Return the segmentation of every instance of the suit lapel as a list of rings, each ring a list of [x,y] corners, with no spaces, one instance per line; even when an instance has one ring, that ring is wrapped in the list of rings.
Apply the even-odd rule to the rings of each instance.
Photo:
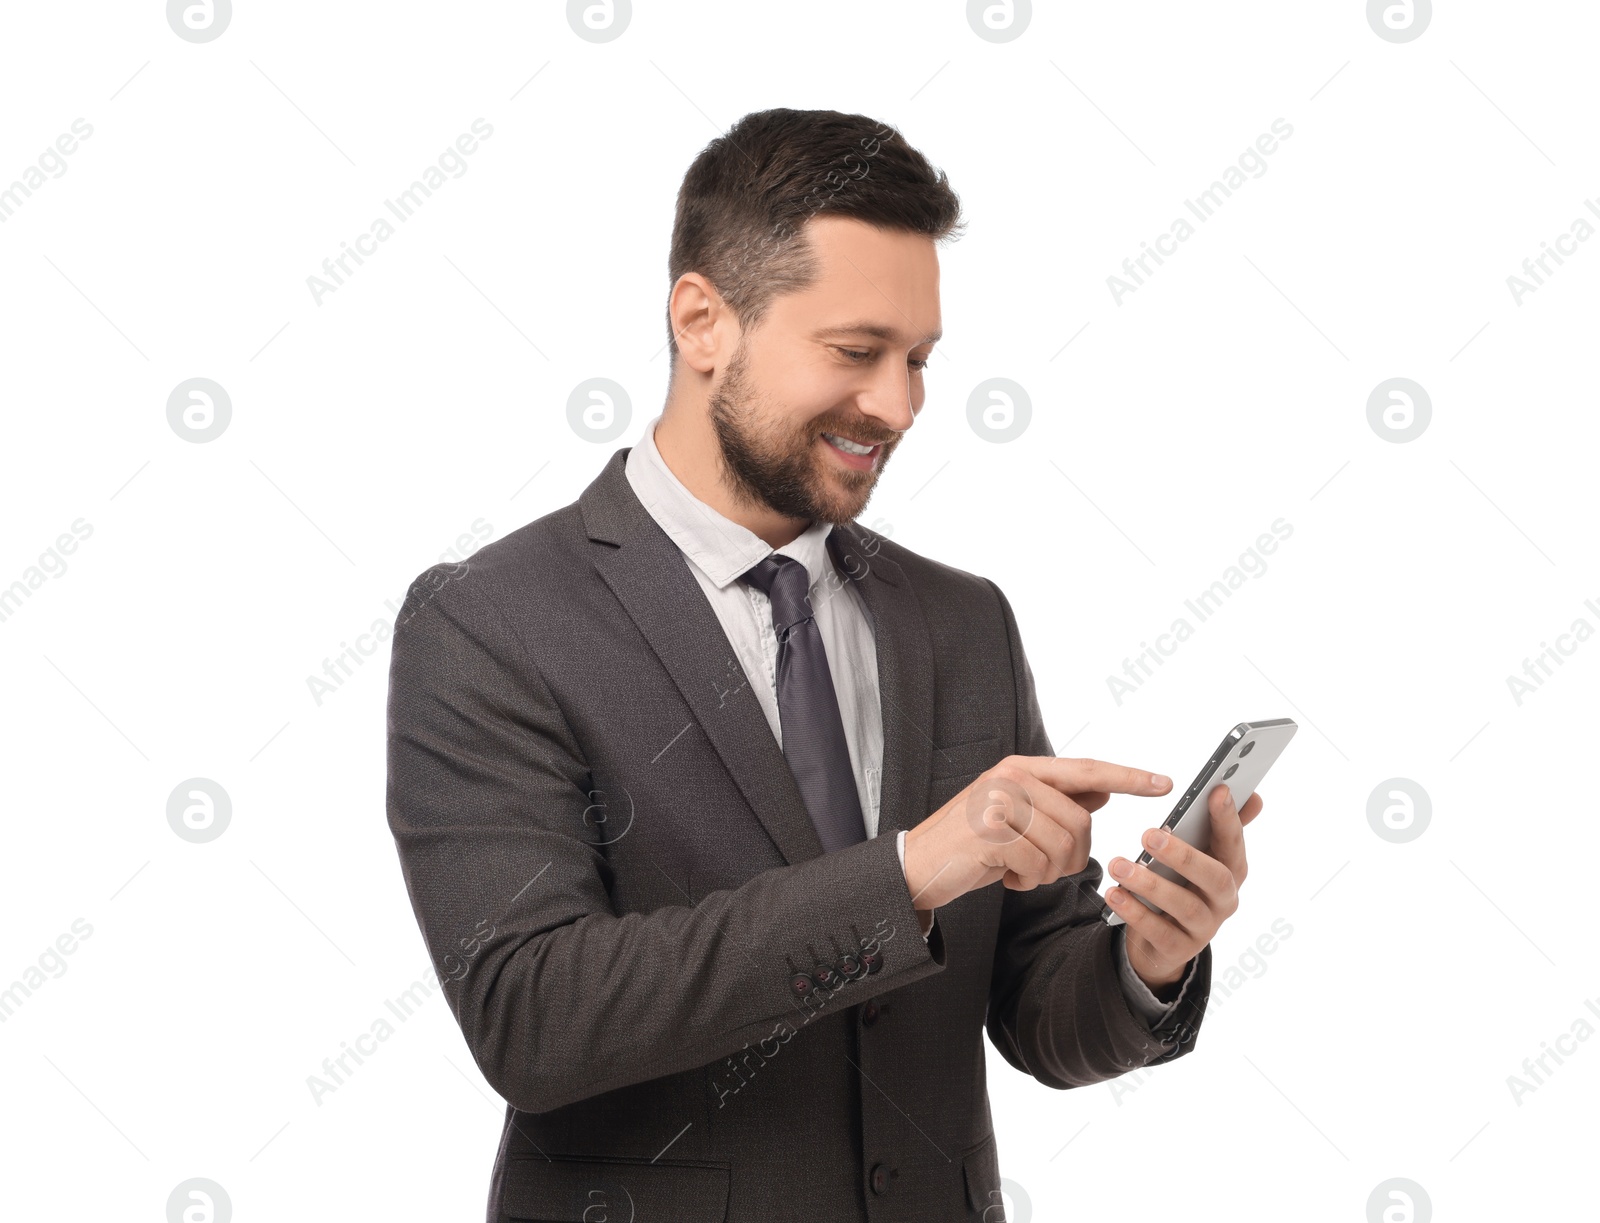
[[[694,720],[658,744],[640,745],[655,760],[680,747],[685,734],[704,733],[785,859],[792,864],[822,855],[823,849],[792,774],[750,684],[764,680],[747,676],[680,550],[642,506],[625,476],[626,446],[614,452],[606,467],[578,499],[589,539],[614,546],[597,550],[595,567],[660,660],[690,708]],[[881,538],[851,523],[833,528],[827,542],[837,566],[862,596],[874,625],[884,737],[879,832],[910,828],[926,816],[932,721],[932,656],[921,608],[901,569],[878,550]]]
[[[921,606],[902,568],[880,550],[884,538],[853,523],[835,527],[826,540],[836,564],[862,596],[873,624],[883,736],[878,833],[912,828],[930,813],[926,810],[932,749],[933,685],[932,651]]]

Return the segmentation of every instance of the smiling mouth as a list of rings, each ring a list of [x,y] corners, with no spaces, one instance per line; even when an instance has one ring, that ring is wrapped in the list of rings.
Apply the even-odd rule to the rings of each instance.
[[[836,448],[847,454],[859,457],[868,457],[875,453],[881,444],[867,444],[855,441],[837,434],[823,433],[821,436]]]

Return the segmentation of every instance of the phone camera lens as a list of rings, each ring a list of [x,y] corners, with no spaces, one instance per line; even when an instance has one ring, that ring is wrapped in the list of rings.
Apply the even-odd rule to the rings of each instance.
[[[1227,780],[1232,777],[1239,767],[1239,766],[1236,762],[1227,769],[1223,776],[1223,780]]]
[[[1253,749],[1255,745],[1255,741],[1250,741],[1241,748],[1239,754],[1241,758],[1248,755]]]

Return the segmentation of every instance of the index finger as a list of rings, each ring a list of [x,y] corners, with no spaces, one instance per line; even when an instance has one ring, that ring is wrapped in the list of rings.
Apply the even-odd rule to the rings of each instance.
[[[1089,791],[1067,795],[1070,798],[1085,810],[1091,813],[1106,805],[1111,795],[1105,791]]]
[[[1116,764],[1088,758],[1061,758],[1045,756],[1019,756],[1011,758],[1040,780],[1065,794],[1093,791],[1142,795],[1160,795],[1168,792],[1173,784],[1169,777]]]
[[[1258,791],[1247,800],[1243,807],[1239,808],[1238,812],[1242,825],[1247,825],[1261,812],[1264,802]]]
[[[1212,833],[1209,853],[1229,868],[1237,880],[1243,878],[1245,853],[1242,823],[1234,806],[1230,788],[1225,784],[1217,784],[1207,796]]]

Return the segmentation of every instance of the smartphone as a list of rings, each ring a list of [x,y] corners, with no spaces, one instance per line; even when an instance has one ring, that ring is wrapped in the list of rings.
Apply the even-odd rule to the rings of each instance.
[[[1299,728],[1290,718],[1240,723],[1231,729],[1160,827],[1203,852],[1209,852],[1211,826],[1208,805],[1209,794],[1219,784],[1228,784],[1236,809],[1242,807]],[[1156,875],[1181,884],[1185,880],[1165,864],[1155,862],[1147,849],[1136,858],[1137,864],[1148,866]],[[1101,917],[1110,925],[1124,924],[1124,919],[1103,901]],[[1135,894],[1139,901],[1158,914],[1159,907]]]

